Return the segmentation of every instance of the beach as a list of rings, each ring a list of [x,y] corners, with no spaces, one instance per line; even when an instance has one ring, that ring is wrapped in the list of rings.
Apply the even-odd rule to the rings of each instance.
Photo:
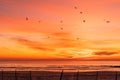
[[[120,80],[120,72],[110,71],[99,71],[95,72],[97,71],[89,72],[64,72],[66,71],[61,72],[47,71],[0,71],[0,80]]]
[[[11,61],[7,62],[3,61],[4,62],[0,62],[0,80],[120,80],[120,68],[119,61],[108,61],[107,63],[104,61]],[[63,69],[63,73],[62,71]],[[94,63],[96,64],[93,64]]]

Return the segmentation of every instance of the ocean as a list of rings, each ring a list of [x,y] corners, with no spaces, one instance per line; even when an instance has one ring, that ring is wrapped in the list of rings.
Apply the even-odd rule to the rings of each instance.
[[[47,71],[45,70],[49,71],[50,70],[55,71],[59,71],[63,70],[68,71],[78,71],[78,70],[83,72],[86,71],[120,71],[120,61],[0,61],[0,70],[9,71],[15,71],[13,70],[20,71]]]

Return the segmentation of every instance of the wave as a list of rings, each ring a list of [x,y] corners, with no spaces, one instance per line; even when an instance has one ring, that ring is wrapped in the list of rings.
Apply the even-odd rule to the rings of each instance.
[[[41,70],[45,71],[43,70],[73,70],[86,71],[116,71],[114,70],[120,71],[120,66],[113,66],[109,65],[109,66],[104,65],[98,66],[94,66],[90,65],[92,66],[88,65],[90,66],[86,65],[48,65],[46,66],[42,67],[44,66],[40,67],[23,67],[25,66],[21,67],[22,66],[18,67],[6,67],[4,66],[0,67],[1,70],[21,70],[26,71],[27,70],[31,70],[36,71]]]

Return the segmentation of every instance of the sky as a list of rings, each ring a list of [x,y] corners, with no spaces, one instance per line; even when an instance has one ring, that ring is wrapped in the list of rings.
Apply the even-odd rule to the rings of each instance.
[[[0,60],[120,60],[120,21],[120,0],[0,0]]]

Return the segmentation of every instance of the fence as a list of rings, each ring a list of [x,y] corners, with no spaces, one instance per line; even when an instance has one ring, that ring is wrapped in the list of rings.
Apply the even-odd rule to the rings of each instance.
[[[120,80],[120,73],[118,72],[78,72],[80,71],[74,72],[64,72],[63,70],[60,72],[56,72],[40,71],[0,71],[0,80]]]

